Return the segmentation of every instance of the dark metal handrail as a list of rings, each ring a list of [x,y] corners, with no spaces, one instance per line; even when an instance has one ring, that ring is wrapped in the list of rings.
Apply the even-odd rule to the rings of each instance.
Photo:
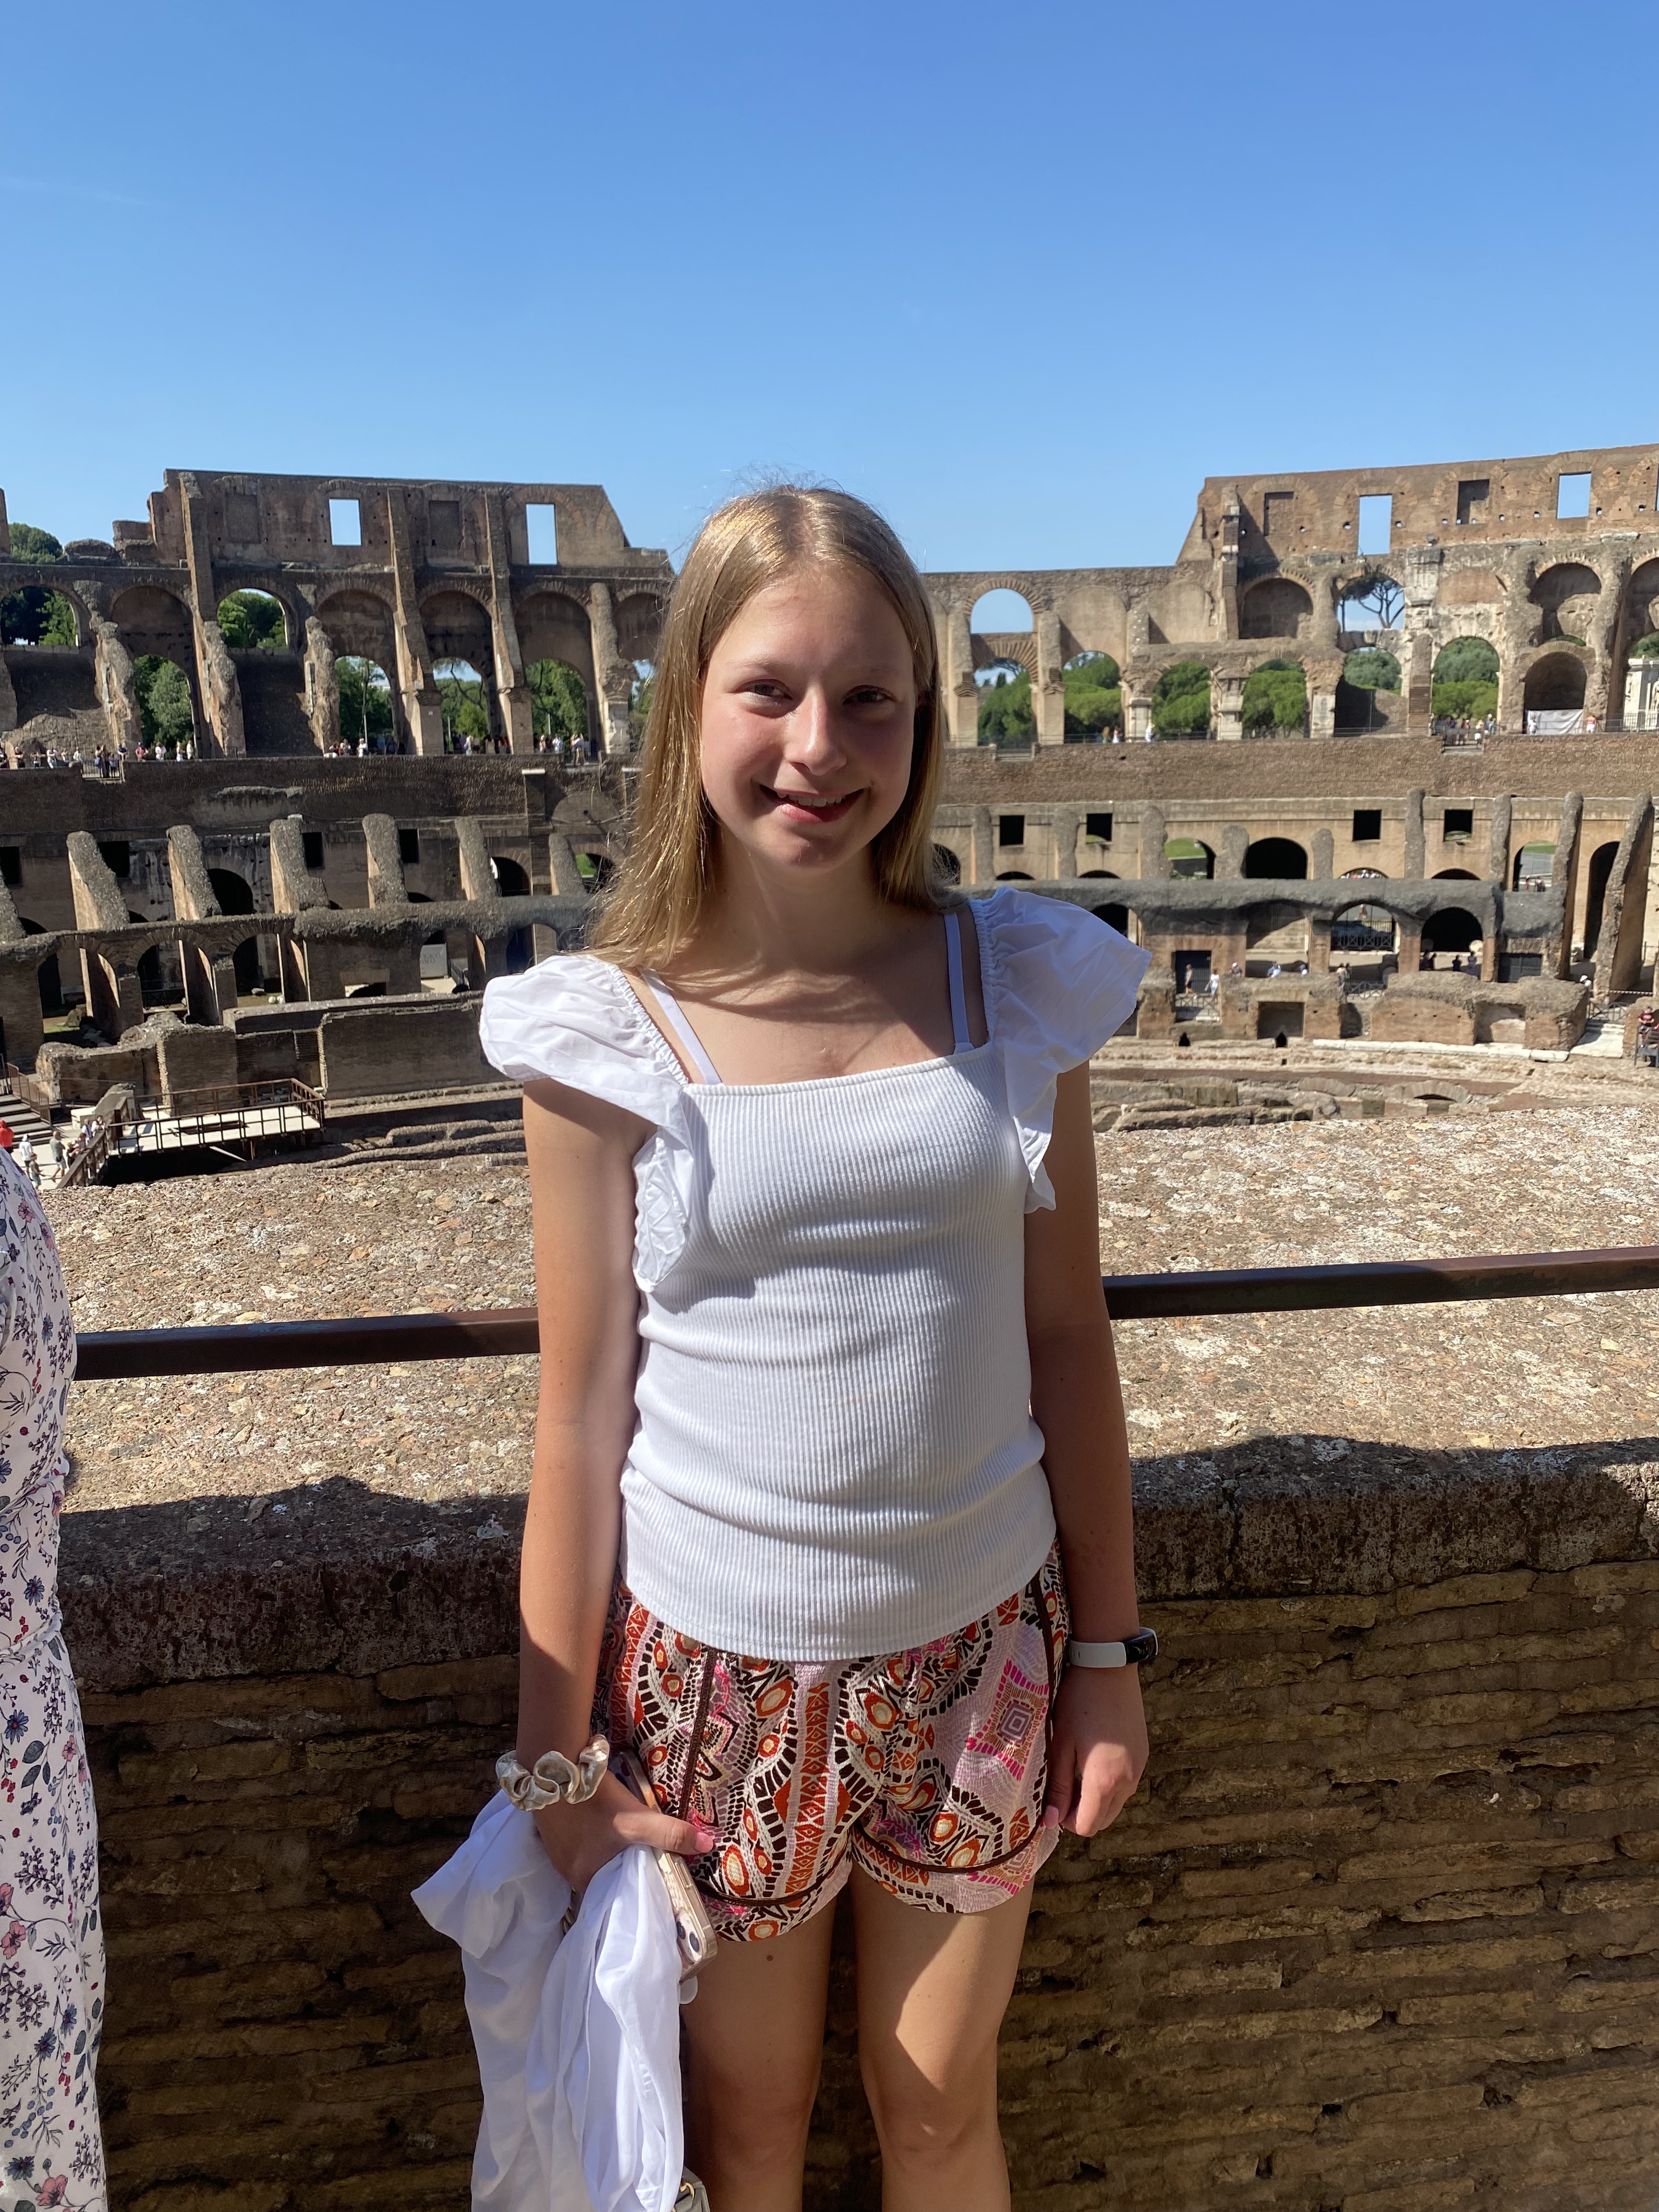
[[[1659,1288],[1659,1245],[1555,1253],[1289,1267],[1176,1272],[1103,1278],[1103,1291],[1114,1319],[1189,1318],[1240,1313],[1315,1311],[1469,1300],[1626,1291]],[[85,1333],[79,1337],[77,1381],[146,1376],[533,1354],[539,1349],[535,1308]]]

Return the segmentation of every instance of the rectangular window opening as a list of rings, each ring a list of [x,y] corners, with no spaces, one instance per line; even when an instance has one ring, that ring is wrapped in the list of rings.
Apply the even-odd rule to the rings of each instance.
[[[1113,813],[1109,812],[1089,812],[1085,818],[1085,836],[1090,841],[1108,845],[1113,842]]]
[[[330,498],[329,504],[330,542],[334,547],[359,546],[362,544],[360,501],[355,498]]]
[[[432,550],[438,552],[456,552],[461,549],[460,506],[458,500],[433,499],[428,504],[428,536]]]
[[[304,830],[302,834],[303,853],[305,866],[308,871],[321,871],[324,865],[324,836],[320,830]]]
[[[1000,815],[998,821],[998,842],[1000,847],[1024,846],[1025,832],[1024,816],[1014,814]]]
[[[1472,836],[1474,830],[1474,808],[1458,808],[1448,806],[1444,812],[1443,835],[1446,839]]]
[[[1379,841],[1382,834],[1382,810],[1378,808],[1354,809],[1352,816],[1352,840],[1354,843]]]
[[[0,881],[9,887],[21,886],[22,854],[21,847],[0,847]]]
[[[532,503],[526,506],[526,519],[529,562],[533,565],[556,565],[558,559],[556,536],[556,509],[551,503]]]
[[[1462,481],[1458,486],[1456,511],[1458,524],[1465,526],[1484,522],[1486,517],[1489,490],[1489,478]]]
[[[412,828],[400,827],[398,832],[399,859],[401,864],[407,866],[419,865],[421,857],[419,836],[417,830]]]
[[[1577,519],[1589,518],[1590,505],[1591,477],[1590,472],[1576,472],[1558,477],[1557,519]]]
[[[100,841],[99,846],[100,854],[113,877],[125,880],[131,876],[131,849],[128,841]]]
[[[1293,517],[1292,514],[1294,494],[1291,490],[1265,494],[1263,497],[1263,535],[1270,540],[1281,540],[1290,534]]]
[[[1358,502],[1358,550],[1361,554],[1388,553],[1391,548],[1392,495],[1362,496]]]
[[[1178,989],[1194,991],[1204,989],[1212,971],[1212,948],[1194,948],[1176,951],[1174,956],[1174,967]]]

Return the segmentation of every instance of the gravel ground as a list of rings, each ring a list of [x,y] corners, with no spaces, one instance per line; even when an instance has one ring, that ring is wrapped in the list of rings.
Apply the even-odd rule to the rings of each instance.
[[[1601,1103],[1500,1117],[1139,1132],[1101,1139],[1103,1267],[1115,1272],[1589,1248],[1659,1240],[1647,1196],[1659,1132],[1659,1108]],[[1117,1334],[1134,1448],[1163,1456],[1269,1432],[1436,1447],[1580,1443],[1659,1434],[1659,1292],[1344,1313],[1121,1324]],[[527,1183],[521,1162],[477,1158],[322,1172],[298,1161],[251,1172],[50,1195],[79,1327],[84,1329],[530,1304],[532,1295]],[[430,1500],[520,1490],[528,1478],[536,1363],[484,1360],[88,1385],[75,1394],[71,1510],[209,1496],[258,1498],[335,1476]]]

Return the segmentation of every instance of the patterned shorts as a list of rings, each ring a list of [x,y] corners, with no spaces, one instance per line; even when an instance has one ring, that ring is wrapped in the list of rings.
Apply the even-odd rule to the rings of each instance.
[[[1069,1611],[1057,1544],[1031,1583],[958,1632],[916,1649],[860,1661],[774,1662],[704,1647],[658,1620],[617,1581],[607,1623],[593,1723],[642,1761],[663,1808],[681,1818],[695,1815],[719,1834],[714,1850],[689,1863],[719,1933],[733,1940],[764,1941],[799,1925],[833,1900],[856,1865],[895,1896],[933,1911],[976,1911],[999,1905],[1027,1885],[1058,1842],[1058,1831],[1042,1826],[1048,1714],[1069,1632]]]

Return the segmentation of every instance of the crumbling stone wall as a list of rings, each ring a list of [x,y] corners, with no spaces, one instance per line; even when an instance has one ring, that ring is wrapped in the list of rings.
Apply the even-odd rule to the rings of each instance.
[[[1003,2116],[1019,2206],[1231,2212],[1243,2201],[1289,2212],[1413,2212],[1491,2199],[1513,2212],[1648,2212],[1659,2179],[1651,2063],[1659,1996],[1649,1962],[1658,1909],[1659,1471],[1631,1447],[1438,1455],[1286,1438],[1137,1468],[1146,1612],[1165,1643],[1147,1686],[1154,1750],[1143,1793],[1107,1837],[1067,1844],[1042,1877],[1003,2051]],[[207,2202],[252,2212],[464,2205],[477,2096],[455,1954],[418,1921],[407,1894],[465,1832],[513,1726],[516,1501],[491,1497],[434,1509],[346,1487],[287,1491],[253,1511],[229,1500],[66,1516],[63,1586],[100,1796],[112,1991],[100,2078],[117,2203],[149,2211]],[[877,2203],[872,2143],[852,2055],[850,1984],[840,1958],[808,2189],[812,2206],[848,2212]]]

